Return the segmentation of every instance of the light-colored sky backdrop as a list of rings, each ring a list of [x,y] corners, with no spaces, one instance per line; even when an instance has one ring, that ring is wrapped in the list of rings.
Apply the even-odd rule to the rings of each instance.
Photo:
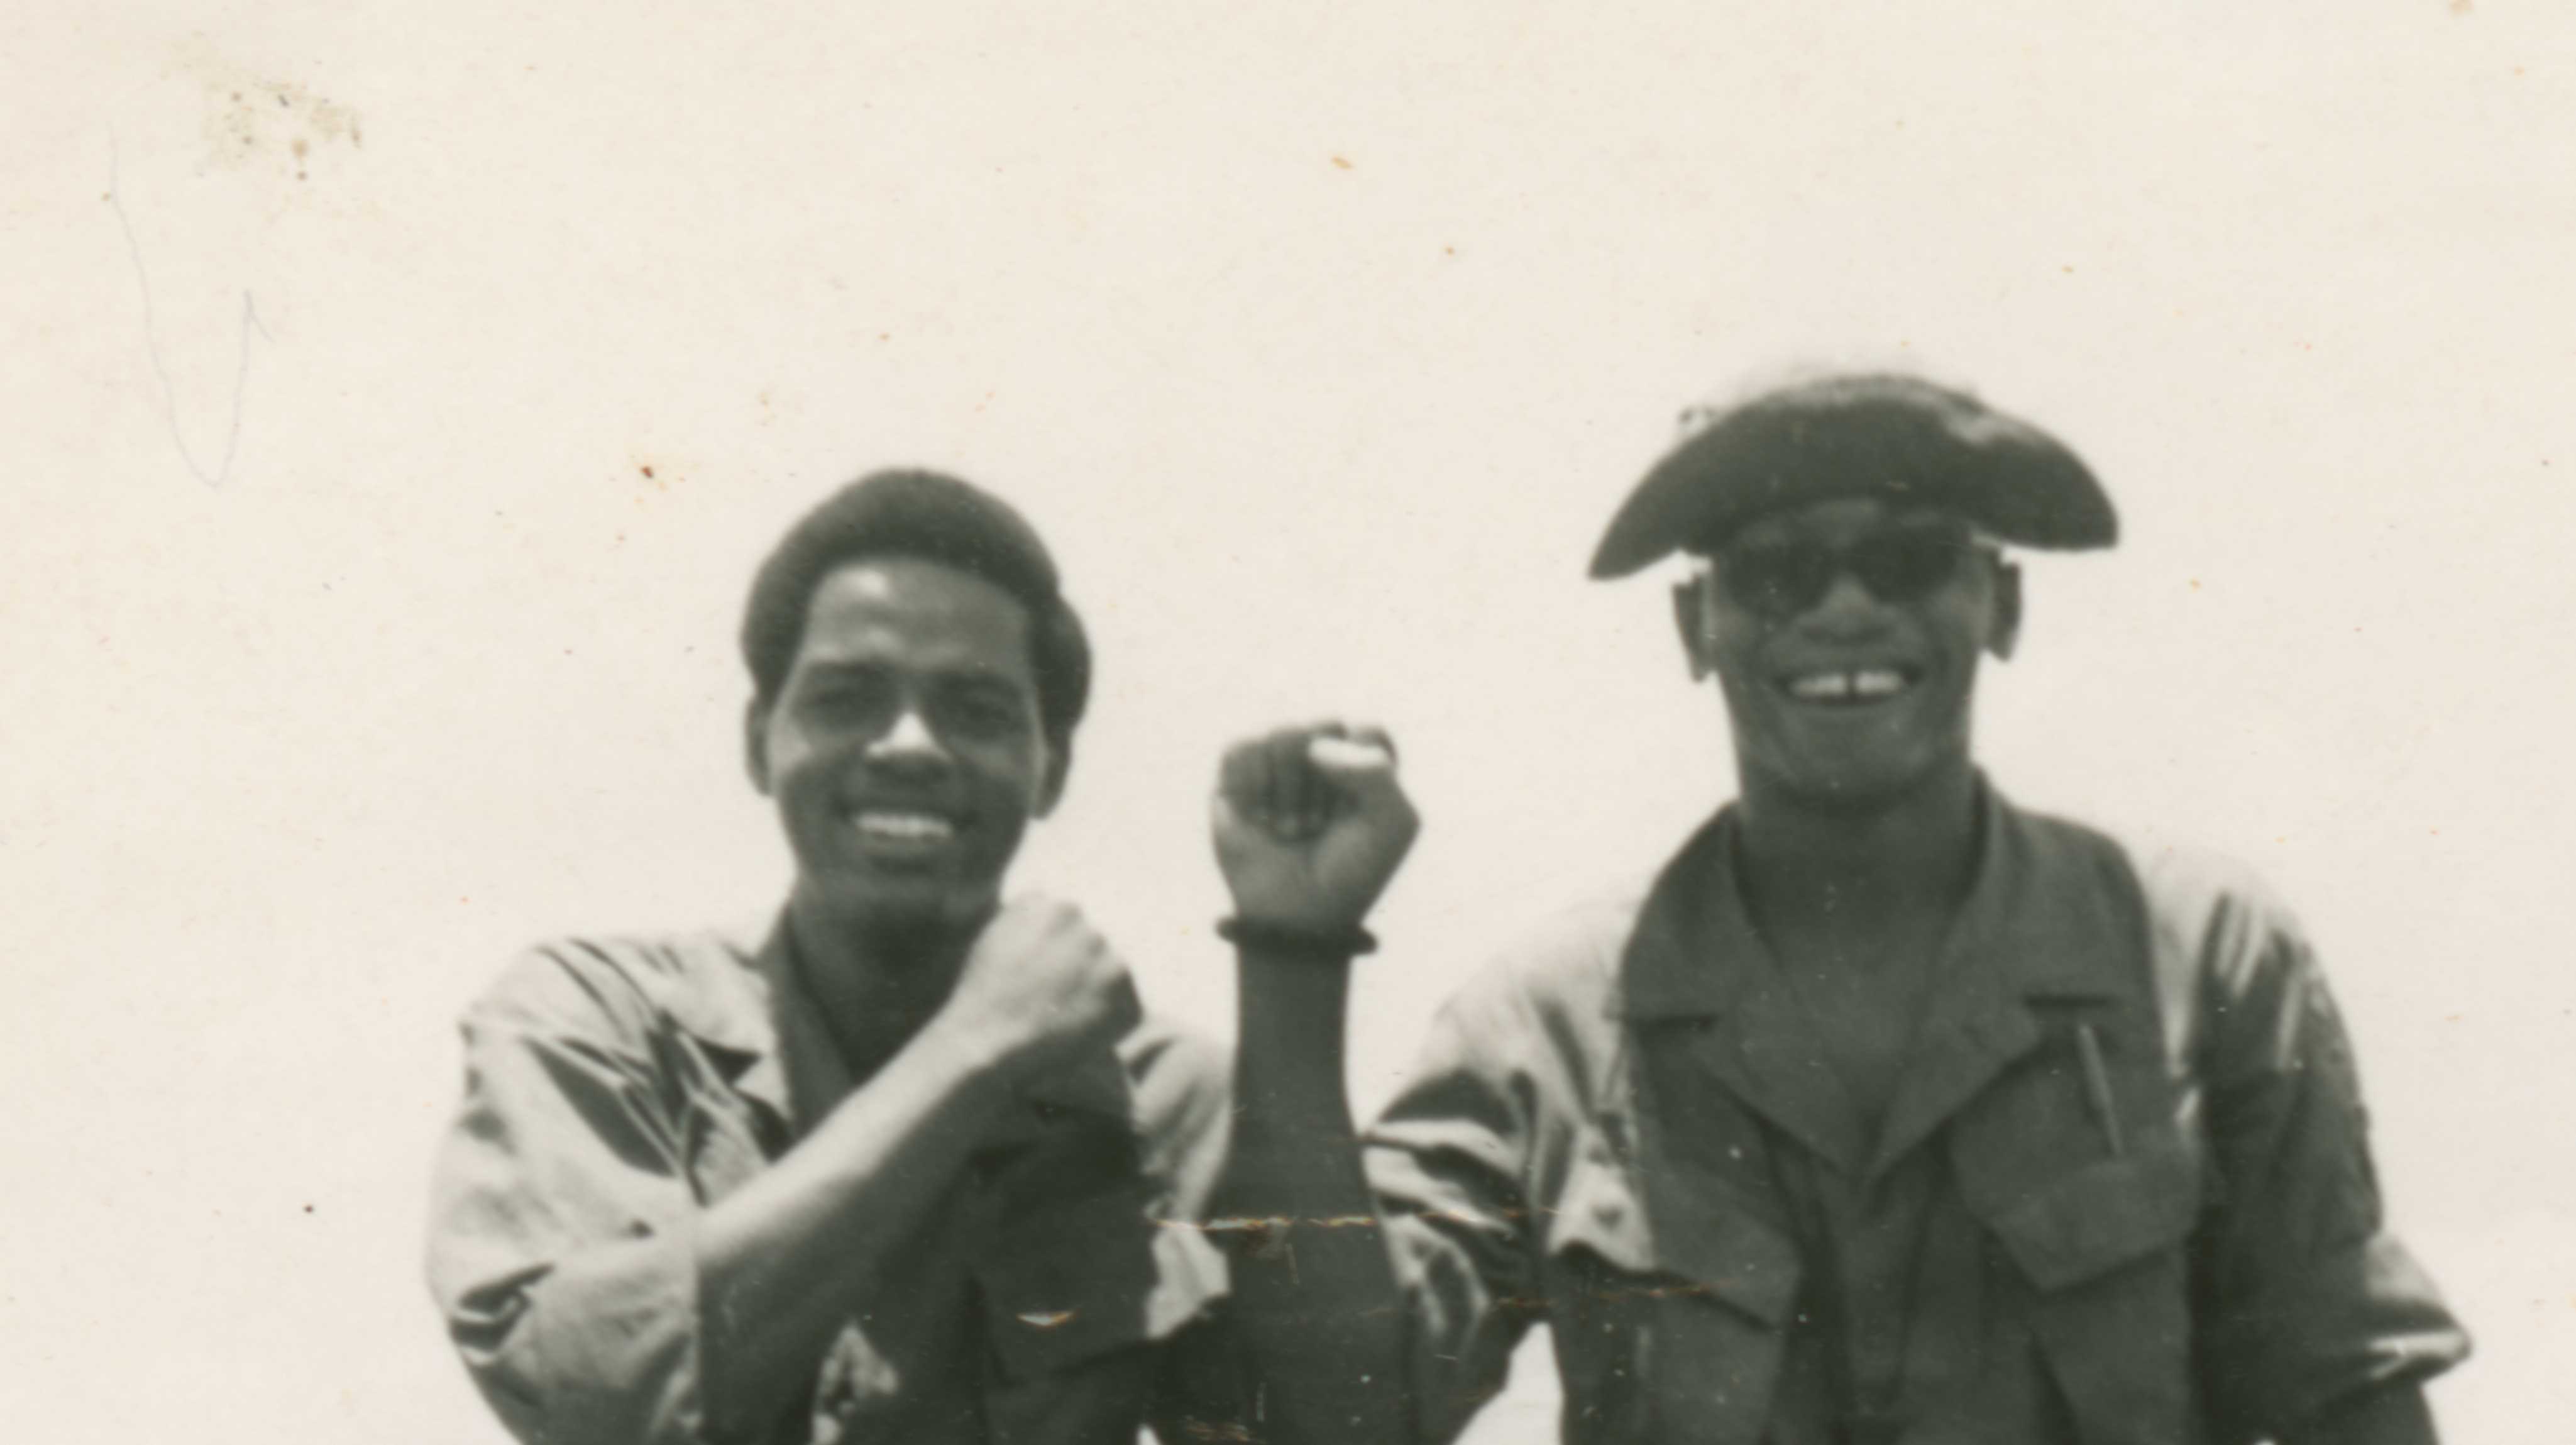
[[[437,1333],[415,1263],[425,1158],[457,1083],[451,1016],[513,950],[540,936],[759,916],[779,894],[784,854],[737,764],[736,608],[765,543],[833,483],[890,461],[954,467],[1015,497],[1055,543],[1103,658],[1068,806],[1025,857],[1022,878],[1084,900],[1165,1008],[1222,1031],[1231,1009],[1202,801],[1217,751],[1238,730],[1338,711],[1396,728],[1429,828],[1385,910],[1355,1021],[1357,1094],[1382,1099],[1434,1003],[1517,927],[1654,863],[1729,786],[1721,712],[1679,674],[1657,581],[1597,588],[1580,575],[1596,530],[1689,401],[1800,362],[1927,367],[2060,430],[2107,478],[2129,526],[2115,555],[2035,562],[2026,647],[1985,689],[1980,746],[2018,799],[2250,857],[2310,920],[2359,1036],[2395,1216],[2478,1330],[2482,1356],[2436,1396],[2455,1440],[2554,1441],[2576,1400],[2576,979],[2569,972],[2576,502],[2576,12],[2535,0],[2176,3],[783,5],[20,5],[0,19],[0,656],[0,941],[11,972],[0,1028],[0,1393],[27,1439],[495,1441]],[[1506,1421],[1545,1435],[1541,1383]]]

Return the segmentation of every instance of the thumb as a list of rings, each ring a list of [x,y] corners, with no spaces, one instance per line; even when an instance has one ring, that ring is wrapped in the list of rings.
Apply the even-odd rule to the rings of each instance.
[[[1392,747],[1376,739],[1321,736],[1310,741],[1307,760],[1330,782],[1349,793],[1362,811],[1375,813],[1407,807],[1398,777],[1396,760]]]

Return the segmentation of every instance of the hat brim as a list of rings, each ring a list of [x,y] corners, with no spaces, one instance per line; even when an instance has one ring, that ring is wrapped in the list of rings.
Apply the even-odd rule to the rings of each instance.
[[[1774,394],[1735,409],[1667,454],[1631,492],[1597,546],[1589,571],[1597,580],[1628,576],[1677,551],[1711,553],[1744,525],[1771,513],[1823,501],[1868,496],[1955,513],[1998,541],[2037,549],[2078,550],[2112,547],[2118,536],[2117,513],[2093,473],[2071,450],[2038,428],[1998,413],[1959,393],[1902,378],[1862,378]]]

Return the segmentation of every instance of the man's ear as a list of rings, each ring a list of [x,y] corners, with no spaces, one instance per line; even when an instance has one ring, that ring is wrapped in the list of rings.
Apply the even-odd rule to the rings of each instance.
[[[766,725],[770,710],[769,703],[755,697],[746,707],[744,722],[744,756],[747,773],[756,791],[765,797],[770,795],[769,771],[766,741]]]
[[[1712,581],[1707,573],[1699,573],[1673,587],[1673,598],[1676,624],[1692,680],[1697,683],[1710,676],[1714,669],[1710,645],[1709,590]]]
[[[1069,737],[1060,742],[1050,739],[1044,743],[1047,754],[1038,794],[1031,812],[1033,818],[1042,819],[1050,815],[1061,800],[1069,774],[1071,742]]]
[[[2024,597],[2021,571],[2017,564],[1998,560],[1994,565],[1994,606],[1986,647],[1998,660],[2009,660],[2016,646],[2023,617]]]

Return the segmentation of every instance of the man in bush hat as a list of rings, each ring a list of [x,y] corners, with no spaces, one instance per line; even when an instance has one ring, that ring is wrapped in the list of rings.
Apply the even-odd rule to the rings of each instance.
[[[1238,1263],[1239,1289],[1275,1293],[1291,1259],[1323,1344],[1271,1384],[1273,1418],[1337,1423],[1350,1438],[1445,1442],[1500,1388],[1516,1340],[1544,1320],[1563,1376],[1565,1440],[1733,1445],[2294,1445],[2432,1440],[2419,1383],[2461,1357],[2467,1342],[2422,1274],[2383,1228],[2352,1059],[2318,967],[2291,916],[2240,870],[2211,858],[2136,849],[2009,803],[1971,759],[1969,714],[1979,665],[2012,655],[2024,598],[2006,547],[2098,549],[2116,540],[2115,512],[2083,462],[2050,436],[1959,392],[1900,376],[1842,376],[1776,390],[1706,418],[1648,474],[1609,526],[1592,573],[1621,578],[1678,551],[1698,561],[1674,597],[1690,675],[1716,678],[1731,723],[1740,788],[1641,891],[1560,917],[1482,975],[1440,1014],[1417,1075],[1356,1151],[1319,1148],[1349,1130],[1336,1049],[1347,966],[1324,930],[1239,928],[1244,1005],[1233,1211],[1270,1222],[1270,1245]],[[1219,849],[1249,833],[1361,833],[1386,809],[1349,805],[1294,732],[1248,746],[1230,765],[1218,812]]]

